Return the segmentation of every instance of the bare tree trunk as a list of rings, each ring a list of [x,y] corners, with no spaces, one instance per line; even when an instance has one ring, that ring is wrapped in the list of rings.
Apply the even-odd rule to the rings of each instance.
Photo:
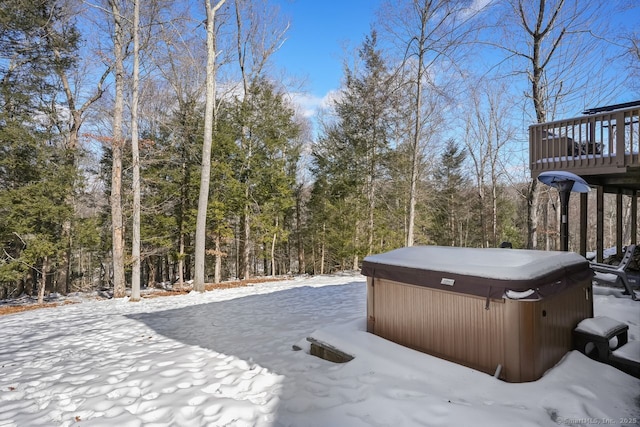
[[[184,233],[180,233],[179,240],[178,268],[177,276],[177,284],[181,289],[184,284],[184,260],[185,262],[184,254],[185,256],[184,250],[185,246],[184,237]]]
[[[485,195],[484,180],[481,179],[478,185],[479,210],[480,221],[481,235],[481,242],[482,247],[486,247],[487,245],[486,216],[485,213]]]
[[[122,179],[123,133],[124,88],[125,71],[124,66],[125,44],[125,36],[124,19],[121,15],[118,0],[110,0],[114,23],[114,32],[113,36],[115,59],[115,93],[113,117],[112,162],[111,204],[112,226],[112,236],[114,298],[123,298],[126,294],[126,288],[124,266],[124,230],[121,195]]]
[[[198,292],[205,292],[205,270],[206,226],[211,164],[211,151],[215,114],[216,66],[216,48],[215,17],[217,12],[227,0],[219,0],[213,7],[210,0],[204,0],[206,9],[207,55],[206,82],[206,92],[204,134],[202,157],[202,165],[196,226],[195,247],[195,255],[194,290]]]
[[[222,260],[221,243],[221,238],[218,233],[215,237],[215,262],[214,279],[214,283],[220,283],[221,281]]]
[[[133,39],[134,46],[133,57],[133,80],[131,114],[131,130],[133,181],[133,190],[132,261],[131,295],[129,301],[136,302],[140,300],[141,264],[140,244],[140,231],[141,225],[140,221],[141,209],[140,166],[138,124],[139,72],[139,26],[140,0],[134,0]]]
[[[62,259],[60,262],[62,266],[60,282],[64,285],[64,291],[66,295],[70,292],[71,278],[71,264],[73,241],[71,221],[65,221],[62,226],[62,233],[63,237],[66,241],[66,248]],[[76,207],[75,198],[71,194],[70,198],[74,199],[72,203],[75,212]]]
[[[413,246],[414,242],[415,213],[417,185],[419,172],[420,156],[420,146],[422,119],[422,77],[424,65],[424,34],[426,27],[426,14],[423,14],[421,21],[421,36],[419,40],[417,64],[418,67],[416,75],[416,91],[414,103],[414,108],[415,120],[412,138],[412,152],[409,201],[408,227],[406,245],[408,247]]]
[[[324,274],[325,256],[325,250],[326,230],[326,225],[327,224],[323,223],[323,230],[321,248],[321,257],[320,270],[320,274],[322,275]]]
[[[299,274],[304,274],[306,271],[305,259],[304,242],[302,234],[302,215],[301,211],[302,203],[301,199],[302,197],[302,185],[298,189],[296,196],[296,219],[297,237],[298,271]]]
[[[558,2],[545,20],[546,0],[539,0],[537,14],[534,18],[535,23],[530,25],[523,6],[523,0],[518,0],[517,8],[522,27],[531,37],[531,53],[522,54],[531,61],[531,69],[528,74],[532,90],[531,94],[535,110],[537,123],[544,123],[547,118],[547,107],[549,96],[544,80],[545,70],[550,60],[566,33],[564,27],[557,37],[551,41],[551,48],[545,56],[541,53],[543,42],[549,34],[549,30],[554,27],[564,5],[564,0]],[[527,204],[528,208],[527,215],[528,239],[527,248],[532,249],[537,249],[537,235],[539,192],[537,180],[533,179],[530,183],[527,194]],[[543,25],[547,21],[546,27]]]
[[[375,210],[375,178],[376,156],[376,136],[375,125],[374,130],[373,140],[371,144],[369,158],[370,156],[369,163],[368,186],[368,208],[369,212],[367,232],[368,233],[367,240],[367,254],[373,253],[373,246]]]
[[[275,232],[272,239],[271,246],[271,254],[270,252],[271,260],[271,276],[275,276],[276,275],[275,270],[275,248],[277,237],[277,232]],[[278,217],[276,217],[276,223],[275,225],[277,230],[278,224]]]
[[[312,274],[315,275],[316,273],[316,245],[315,238],[312,238],[311,250],[312,250],[311,254],[312,268]]]
[[[495,177],[492,181],[492,238],[493,242],[492,243],[492,247],[498,247],[498,226],[497,203],[497,183]]]
[[[44,304],[44,298],[46,283],[47,273],[49,269],[49,259],[46,255],[43,260],[42,266],[41,279],[39,282],[38,295],[38,304]]]
[[[250,213],[250,209],[247,204],[244,209],[244,214],[242,220],[243,240],[241,260],[242,279],[250,279],[250,250],[251,228]]]
[[[184,284],[185,254],[184,250],[185,246],[185,239],[184,218],[186,214],[187,206],[186,208],[187,200],[187,184],[189,180],[189,175],[187,171],[187,166],[185,160],[182,163],[182,183],[180,192],[181,194],[180,201],[181,205],[180,210],[180,214],[178,222],[179,235],[178,272],[178,284],[181,288]]]
[[[147,258],[148,270],[149,272],[148,277],[147,286],[154,287],[157,281],[157,266],[156,262],[153,262],[152,258]]]
[[[358,251],[359,241],[359,222],[356,218],[354,229],[355,227],[354,236],[354,253],[352,266],[352,270],[356,270],[358,269],[359,259]]]
[[[158,264],[158,266],[160,281],[164,283],[171,279],[168,278],[168,255],[164,255],[164,256],[159,257]]]
[[[527,195],[527,228],[528,232],[527,249],[537,249],[537,232],[538,216],[539,194],[539,189],[537,184],[537,180],[531,180],[529,184]]]

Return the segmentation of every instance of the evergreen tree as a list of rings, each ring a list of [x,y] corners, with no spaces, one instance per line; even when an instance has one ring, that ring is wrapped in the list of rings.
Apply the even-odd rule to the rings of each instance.
[[[240,277],[247,278],[250,274],[250,255],[253,249],[254,256],[263,257],[264,253],[256,252],[257,244],[275,239],[282,242],[285,237],[283,213],[294,206],[295,170],[301,149],[297,144],[297,137],[300,131],[298,124],[293,119],[294,113],[283,97],[267,79],[257,79],[250,87],[244,99],[238,99],[226,109],[223,120],[227,121],[236,149],[229,153],[232,157],[226,161],[232,165],[236,182],[241,190],[239,211],[240,245],[240,263],[238,271]]]
[[[2,111],[9,114],[15,114],[21,111],[43,111],[44,107],[55,93],[57,88],[53,77],[58,70],[67,69],[75,64],[79,35],[74,25],[69,23],[62,3],[55,0],[0,0],[0,75],[0,86],[2,90]],[[56,54],[51,49],[52,42],[58,50]]]
[[[436,189],[434,204],[434,219],[430,233],[436,244],[448,246],[464,246],[464,232],[469,215],[468,202],[465,196],[465,188],[469,183],[464,175],[463,168],[467,153],[453,140],[448,140],[438,166],[434,174],[434,182]]]
[[[146,135],[146,140],[151,141],[143,146],[142,179],[142,199],[144,208],[141,219],[141,241],[143,258],[148,258],[147,265],[151,272],[149,282],[159,281],[155,273],[163,263],[176,263],[176,279],[181,285],[184,280],[191,280],[190,270],[195,220],[198,185],[198,168],[200,152],[199,147],[202,137],[200,124],[201,112],[197,110],[195,102],[179,102],[177,110],[156,135]]]
[[[59,2],[46,0],[32,1],[0,1],[0,115],[0,201],[3,220],[0,226],[0,239],[5,250],[0,261],[0,281],[11,286],[29,281],[33,284],[39,275],[39,299],[42,300],[47,277],[55,279],[55,269],[62,255],[60,245],[62,223],[71,221],[72,212],[67,195],[74,193],[77,173],[72,153],[65,149],[61,135],[55,133],[59,114],[57,109],[52,109],[57,91],[55,72],[74,66],[78,39],[78,33],[65,17],[65,11]],[[56,53],[50,49],[52,41],[56,46]]]
[[[356,269],[362,256],[372,252],[374,243],[377,239],[375,221],[381,181],[385,174],[383,167],[385,157],[388,153],[391,136],[393,100],[391,90],[391,77],[377,44],[376,32],[372,32],[365,40],[359,52],[360,63],[353,69],[345,68],[345,83],[340,97],[334,104],[336,122],[326,124],[323,132],[313,152],[314,162],[314,173],[320,186],[313,197],[327,197],[324,204],[327,208],[332,207],[337,216],[331,219],[329,230],[337,232],[334,250],[344,268],[346,259],[352,259],[351,267]],[[357,70],[362,65],[362,71]]]
[[[211,191],[207,215],[207,234],[212,240],[213,248],[207,250],[207,254],[214,257],[214,283],[220,282],[225,277],[239,277],[239,268],[236,262],[239,258],[239,249],[235,233],[239,233],[238,225],[240,220],[240,214],[244,208],[244,191],[238,172],[242,162],[242,154],[237,141],[237,130],[234,113],[235,103],[223,103],[213,140],[212,157]]]
[[[36,284],[36,278],[46,274],[51,276],[50,266],[54,266],[64,247],[61,243],[62,223],[71,218],[72,210],[66,201],[66,197],[75,177],[75,169],[68,166],[65,160],[66,156],[65,150],[43,142],[44,136],[39,132],[26,128],[23,124],[4,120],[0,128],[0,201],[0,242],[2,242],[2,255],[0,259],[0,282],[7,287],[17,286],[20,291],[32,292],[32,286]],[[44,288],[40,288],[41,296],[44,292]],[[41,287],[44,282],[37,282]]]

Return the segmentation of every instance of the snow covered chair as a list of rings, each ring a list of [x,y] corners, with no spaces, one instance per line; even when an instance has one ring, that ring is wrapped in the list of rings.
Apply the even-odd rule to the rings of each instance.
[[[627,293],[631,296],[633,300],[639,300],[632,288],[626,271],[633,258],[636,246],[637,245],[629,245],[626,250],[622,259],[617,266],[607,264],[591,262],[590,267],[595,271],[594,282],[597,284],[615,286],[621,281]]]

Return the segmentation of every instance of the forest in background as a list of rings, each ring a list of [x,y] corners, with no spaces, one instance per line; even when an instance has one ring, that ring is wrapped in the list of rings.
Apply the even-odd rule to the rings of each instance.
[[[528,125],[575,115],[581,109],[639,97],[640,35],[635,28],[612,27],[612,16],[640,13],[635,2],[582,2],[578,0],[501,0],[483,3],[469,0],[406,0],[383,3],[370,33],[345,55],[342,86],[318,117],[309,119],[296,102],[299,84],[273,63],[273,55],[285,41],[289,22],[269,0],[225,0],[193,2],[174,0],[0,0],[0,299],[27,294],[114,289],[115,296],[124,296],[124,287],[153,286],[158,283],[218,282],[230,279],[289,274],[319,274],[357,268],[364,256],[404,246],[431,244],[493,248],[508,240],[517,248],[557,249],[559,205],[555,191],[540,187],[528,176]],[[615,205],[611,199],[605,217],[615,225]],[[613,231],[605,232],[607,245],[616,240]],[[630,199],[625,197],[625,213],[630,211]],[[577,236],[577,220],[570,235]]]

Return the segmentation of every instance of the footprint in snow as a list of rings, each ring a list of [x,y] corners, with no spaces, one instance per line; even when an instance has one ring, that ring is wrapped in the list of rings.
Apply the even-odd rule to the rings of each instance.
[[[214,394],[218,393],[221,385],[222,384],[216,383],[212,384],[211,384],[206,387],[202,389],[202,392],[210,394]]]
[[[597,399],[597,397],[594,393],[587,389],[581,386],[575,385],[570,385],[569,390],[582,397],[592,399]]]
[[[199,396],[193,397],[188,401],[188,405],[193,406],[199,406],[203,404],[207,399],[208,397],[204,395]]]
[[[159,375],[166,378],[170,378],[178,376],[184,373],[185,372],[181,369],[168,369],[170,370],[165,370],[159,373]]]

